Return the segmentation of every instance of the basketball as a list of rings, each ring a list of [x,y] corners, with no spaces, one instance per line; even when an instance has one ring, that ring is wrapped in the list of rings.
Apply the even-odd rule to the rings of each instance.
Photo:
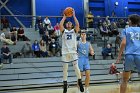
[[[64,11],[65,16],[70,17],[73,15],[73,8],[71,7],[67,7]]]

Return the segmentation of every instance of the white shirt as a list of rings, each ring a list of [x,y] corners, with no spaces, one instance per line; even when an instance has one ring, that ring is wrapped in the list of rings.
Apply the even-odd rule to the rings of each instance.
[[[44,22],[46,24],[50,24],[51,23],[49,19],[45,20],[47,19],[45,17]]]

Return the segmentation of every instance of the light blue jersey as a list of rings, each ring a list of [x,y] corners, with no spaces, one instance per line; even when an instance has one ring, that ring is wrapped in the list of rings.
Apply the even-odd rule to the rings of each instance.
[[[125,29],[122,31],[122,38],[126,38],[126,45],[125,50],[125,54],[131,54],[140,55],[140,27],[129,27]]]
[[[78,47],[78,57],[79,57],[78,61],[78,65],[81,72],[88,70],[90,70],[89,57],[88,59],[89,53],[90,43],[88,42],[84,43],[80,41],[78,43],[77,49]]]
[[[78,49],[78,56],[81,57],[88,57],[89,53],[90,43],[88,42],[84,43],[80,41],[78,43],[78,47],[77,45]]]

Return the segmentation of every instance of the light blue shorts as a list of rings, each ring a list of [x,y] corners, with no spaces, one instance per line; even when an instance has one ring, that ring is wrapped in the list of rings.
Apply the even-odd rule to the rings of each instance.
[[[140,55],[125,55],[124,69],[124,71],[133,71],[136,67],[137,69],[140,74]]]
[[[88,70],[90,70],[89,58],[87,57],[79,57],[78,61],[78,65],[81,72]]]

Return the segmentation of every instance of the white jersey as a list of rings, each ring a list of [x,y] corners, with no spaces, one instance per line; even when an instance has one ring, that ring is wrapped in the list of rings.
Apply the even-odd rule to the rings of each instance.
[[[77,53],[77,36],[75,31],[73,30],[75,29],[73,29],[69,31],[66,29],[65,29],[62,35],[62,54],[75,53]]]

